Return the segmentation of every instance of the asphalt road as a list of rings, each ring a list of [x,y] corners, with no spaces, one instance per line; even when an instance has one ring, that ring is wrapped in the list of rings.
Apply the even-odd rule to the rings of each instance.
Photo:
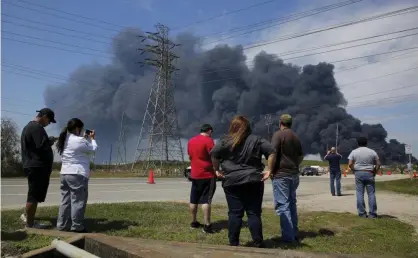
[[[89,203],[105,203],[120,202],[143,201],[188,201],[190,190],[190,182],[183,178],[168,179],[156,178],[155,180],[156,184],[146,184],[146,178],[119,178],[96,179],[92,178],[89,183]],[[7,209],[22,208],[26,200],[27,190],[27,182],[25,178],[20,179],[1,179],[1,209]],[[301,182],[298,191],[298,196],[302,198],[314,194],[329,193],[329,180],[328,176],[324,175],[323,176],[301,177]],[[45,203],[39,204],[41,206],[60,205],[60,200],[59,179],[51,179],[47,197]],[[219,181],[214,198],[214,203],[225,203],[225,198]],[[264,201],[269,202],[273,201],[271,181],[266,182]],[[350,175],[346,178],[342,178],[342,185],[354,184],[354,178]],[[384,176],[379,179],[395,179],[395,176]]]

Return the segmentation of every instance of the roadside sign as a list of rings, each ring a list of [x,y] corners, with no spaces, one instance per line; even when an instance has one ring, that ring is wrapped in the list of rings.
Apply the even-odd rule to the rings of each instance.
[[[412,145],[410,144],[405,144],[405,154],[412,154]]]

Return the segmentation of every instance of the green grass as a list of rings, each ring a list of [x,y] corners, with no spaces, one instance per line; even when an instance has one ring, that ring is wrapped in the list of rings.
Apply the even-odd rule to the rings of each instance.
[[[5,257],[6,254],[9,255],[17,256],[35,249],[38,249],[50,245],[54,237],[46,236],[31,234],[27,234],[23,231],[11,232],[7,232],[1,231],[1,238],[2,242],[1,249],[2,257]]]
[[[299,218],[302,244],[298,246],[283,245],[279,242],[280,232],[279,218],[275,215],[273,209],[265,209],[263,215],[263,222],[264,234],[267,246],[271,248],[289,248],[303,251],[382,255],[393,255],[397,257],[418,257],[418,242],[413,242],[415,230],[412,226],[391,218],[371,219],[363,219],[348,213],[317,212],[301,213]],[[198,230],[193,231],[189,228],[190,218],[187,204],[156,202],[158,203],[94,204],[87,206],[86,225],[91,231],[110,235],[165,240],[227,245],[227,210],[224,206],[214,205],[212,218],[215,229],[220,230],[217,234],[207,235]],[[22,227],[19,221],[20,209],[10,211],[2,211],[2,230],[11,232]],[[58,211],[57,207],[39,208],[38,216],[41,221],[55,225]],[[241,234],[241,244],[252,241],[248,229],[244,227]]]
[[[390,191],[405,194],[414,195],[418,195],[418,180],[414,178],[412,181],[409,177],[405,179],[389,181],[376,182],[376,189],[379,190],[386,191]]]

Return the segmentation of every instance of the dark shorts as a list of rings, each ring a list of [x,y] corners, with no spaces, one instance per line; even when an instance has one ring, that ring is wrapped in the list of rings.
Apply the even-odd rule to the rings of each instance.
[[[50,173],[49,169],[47,169],[40,167],[34,168],[24,168],[24,172],[27,177],[28,181],[28,188],[27,203],[37,203],[44,202],[46,197],[49,185],[50,177]]]
[[[210,179],[192,179],[192,184],[190,198],[190,203],[193,204],[210,204],[211,202],[216,189],[216,181],[215,177]]]

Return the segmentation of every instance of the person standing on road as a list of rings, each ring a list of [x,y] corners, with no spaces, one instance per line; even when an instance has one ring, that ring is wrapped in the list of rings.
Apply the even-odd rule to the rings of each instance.
[[[61,231],[70,231],[80,233],[87,231],[84,225],[84,217],[88,196],[88,184],[90,168],[90,155],[94,153],[98,147],[95,138],[95,132],[89,130],[84,132],[84,136],[81,136],[83,131],[84,123],[79,118],[73,118],[67,122],[67,126],[62,131],[56,145],[58,151],[61,156],[62,164],[60,174],[61,188],[61,203],[58,216],[57,225],[57,229]]]
[[[299,185],[299,167],[304,157],[300,140],[294,132],[290,129],[292,125],[292,117],[288,114],[283,114],[280,118],[280,130],[273,135],[272,144],[277,153],[277,161],[274,167],[272,183],[276,214],[280,216],[281,232],[283,242],[298,242],[298,219],[296,201],[296,192]]]
[[[377,206],[375,194],[375,176],[377,172],[380,168],[380,161],[377,153],[373,150],[367,147],[367,138],[363,137],[359,137],[357,140],[359,147],[351,152],[348,157],[349,161],[349,166],[355,175],[356,192],[357,206],[358,213],[360,217],[367,217],[364,199],[364,192],[366,187],[368,196],[369,208],[369,218],[377,218]]]
[[[20,215],[20,219],[25,223],[27,228],[41,228],[41,225],[34,221],[38,203],[44,202],[47,194],[54,157],[51,146],[55,143],[55,137],[48,137],[48,136],[44,128],[51,123],[56,123],[54,112],[48,108],[44,108],[38,111],[38,114],[34,120],[29,122],[23,129],[21,136],[21,148],[22,162],[25,175],[28,180],[28,190],[25,214]]]
[[[238,246],[240,233],[244,212],[246,212],[248,219],[248,224],[255,247],[264,247],[261,216],[264,191],[264,181],[270,177],[270,169],[263,173],[264,167],[262,160],[263,155],[268,161],[268,167],[272,168],[276,157],[275,153],[269,142],[251,133],[250,122],[245,116],[236,116],[231,122],[228,134],[219,141],[212,150],[212,162],[215,170],[218,177],[223,179],[222,184],[225,194],[229,211],[228,214],[228,228],[229,242],[231,246]],[[222,164],[222,171],[219,169]]]
[[[216,189],[216,178],[211,159],[210,152],[214,146],[214,142],[211,136],[213,132],[213,128],[208,124],[201,125],[200,134],[190,139],[188,143],[188,153],[191,164],[191,178],[192,184],[190,196],[190,210],[192,217],[191,228],[194,229],[203,227],[203,233],[214,233],[211,224],[211,202]],[[199,203],[200,205],[201,203],[204,217],[204,226],[197,221],[197,212]]]
[[[336,152],[336,148],[332,147],[330,151],[328,151],[324,158],[326,160],[329,162],[330,178],[330,188],[332,196],[335,196],[335,189],[336,187],[337,196],[341,196],[341,174],[340,163],[342,156],[338,153]]]

